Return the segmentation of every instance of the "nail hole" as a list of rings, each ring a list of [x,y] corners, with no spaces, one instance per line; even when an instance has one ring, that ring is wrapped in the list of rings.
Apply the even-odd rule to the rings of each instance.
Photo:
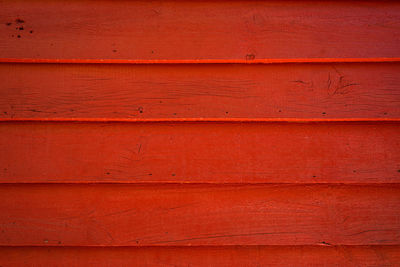
[[[246,56],[246,60],[254,60],[255,59],[255,55],[253,54],[247,54]]]

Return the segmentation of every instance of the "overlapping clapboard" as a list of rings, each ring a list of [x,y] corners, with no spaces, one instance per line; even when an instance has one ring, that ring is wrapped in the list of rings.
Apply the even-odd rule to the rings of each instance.
[[[229,1],[166,0],[162,1],[18,0],[2,0],[0,7],[0,266],[29,264],[50,265],[186,265],[250,266],[255,265],[390,265],[400,262],[400,3],[392,1]]]

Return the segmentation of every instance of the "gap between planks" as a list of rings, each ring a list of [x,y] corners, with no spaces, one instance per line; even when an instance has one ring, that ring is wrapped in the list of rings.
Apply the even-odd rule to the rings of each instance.
[[[399,248],[400,250],[400,245],[349,245],[327,244],[322,244],[308,245],[242,245],[192,245],[188,246],[182,245],[171,245],[166,246],[148,245],[139,246],[117,245],[59,245],[55,244],[43,245],[4,245],[0,244],[0,249],[11,248],[18,248],[23,249],[36,248],[49,249],[47,248],[58,249],[76,248],[97,249],[133,249],[137,250],[154,249],[167,249],[171,250],[176,249],[202,249],[207,248],[222,249],[227,248],[244,249],[263,248],[270,249],[293,248],[291,249],[306,248],[310,249],[313,248],[324,248],[328,249],[337,248]]]
[[[32,182],[22,181],[24,182],[10,182],[0,181],[0,186],[49,186],[53,187],[62,186],[78,186],[80,185],[85,186],[89,185],[110,186],[124,186],[124,185],[132,187],[168,187],[172,186],[197,187],[222,187],[226,186],[237,187],[259,186],[278,187],[313,187],[317,186],[330,187],[340,187],[344,186],[355,187],[388,187],[392,186],[397,187],[400,183],[388,182],[371,182],[367,183],[353,182],[340,182],[336,183],[332,182],[318,182],[314,183],[306,182],[284,182],[280,183],[276,182],[227,182],[204,181],[200,182],[182,181],[161,181],[137,182],[133,180],[119,181],[120,180],[112,181],[103,181],[99,180],[87,181],[68,181],[64,182],[59,179],[57,181],[53,180],[48,181]]]
[[[95,122],[103,122],[118,123],[116,122],[127,123],[141,122],[155,123],[198,122],[216,122],[239,123],[310,123],[342,122],[400,122],[400,118],[325,118],[327,119],[321,118],[0,118],[0,123],[3,122],[81,122],[86,123]]]
[[[0,58],[0,63],[36,63],[59,64],[279,64],[302,63],[377,63],[400,62],[400,56],[395,58],[300,58],[278,59],[255,59],[251,60],[245,59],[192,59],[182,60],[164,59],[146,60],[136,59],[132,60],[128,59],[51,59],[19,58]]]

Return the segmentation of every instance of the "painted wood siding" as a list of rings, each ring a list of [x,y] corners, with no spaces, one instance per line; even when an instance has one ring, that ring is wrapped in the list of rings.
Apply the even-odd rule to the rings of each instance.
[[[0,266],[336,266],[399,266],[400,257],[400,1],[227,1],[165,0],[161,1],[89,0],[0,0]]]

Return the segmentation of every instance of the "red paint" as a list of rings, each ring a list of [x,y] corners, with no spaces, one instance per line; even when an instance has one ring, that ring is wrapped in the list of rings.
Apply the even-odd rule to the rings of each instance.
[[[0,58],[0,63],[24,63],[28,64],[33,63],[52,64],[280,64],[303,63],[381,63],[400,62],[400,58],[394,57],[389,58],[294,58],[284,59],[286,58],[272,59],[268,58],[262,59],[254,59],[250,60],[246,59],[150,59],[146,60],[134,59],[54,59],[32,58]]]
[[[399,37],[400,1],[259,1],[253,0],[219,1],[167,0],[143,1],[4,0],[0,10],[0,224],[0,266],[36,265],[41,266],[299,266],[396,266],[400,260],[400,127],[400,44]]]
[[[226,185],[187,185],[125,185],[106,184],[80,185],[17,184],[1,186],[0,214],[8,214],[0,218],[0,224],[5,232],[0,232],[0,245],[25,246],[172,246],[211,245],[215,246],[232,245],[395,245],[400,242],[400,185],[380,185],[359,186],[355,185]]]
[[[271,122],[251,123],[206,122],[202,123],[189,122],[173,123],[161,122],[157,123],[145,122],[108,123],[36,122],[2,122],[0,126],[0,150],[4,152],[0,157],[0,181],[4,183],[67,182],[115,182],[138,183],[156,182],[215,183],[358,183],[398,183],[400,175],[399,169],[400,155],[400,129],[396,123],[385,122],[343,123],[332,122],[320,123],[275,123]]]
[[[276,121],[307,121],[311,119],[321,120],[325,119],[344,120],[395,119],[400,117],[400,95],[398,91],[400,84],[400,63],[343,63],[339,64],[275,64],[267,65],[219,64],[136,65],[100,64],[96,65],[64,64],[0,64],[0,79],[3,85],[0,95],[0,119],[56,118],[62,120],[73,118],[77,120],[99,120],[103,119],[132,121],[145,119],[150,121],[160,119],[167,121],[185,119],[226,121]]]
[[[242,246],[208,247],[203,246],[199,247],[98,247],[94,248],[82,247],[0,247],[0,261],[6,266],[14,266],[23,265],[27,263],[39,266],[53,265],[60,266],[123,266],[127,265],[134,266],[171,266],[179,264],[183,266],[255,266],[259,265],[272,266],[352,266],[356,265],[369,266],[379,266],[383,264],[390,266],[396,266],[400,261],[400,246],[340,246],[336,247],[322,246]]]
[[[122,123],[127,122],[150,123],[163,123],[186,122],[211,122],[209,123],[218,122],[235,123],[239,122],[244,123],[260,123],[269,122],[274,123],[278,122],[297,123],[314,123],[318,122],[322,123],[329,122],[393,122],[399,122],[400,118],[342,118],[338,119],[308,118],[303,119],[301,118],[0,118],[0,122],[75,122],[88,123],[92,122],[97,123]]]
[[[2,22],[0,33],[2,40],[0,58],[76,59],[183,60],[212,59],[241,60],[311,58],[399,58],[399,39],[400,31],[398,27],[400,5],[399,1],[345,1],[341,0],[297,1],[259,1],[255,0],[217,1],[172,0],[138,1],[117,0],[113,1],[69,0],[19,0],[15,1],[3,1],[0,15]],[[22,25],[25,29],[23,31],[14,29]],[[15,23],[16,19],[22,19],[24,23]],[[9,27],[5,23],[13,23]]]

